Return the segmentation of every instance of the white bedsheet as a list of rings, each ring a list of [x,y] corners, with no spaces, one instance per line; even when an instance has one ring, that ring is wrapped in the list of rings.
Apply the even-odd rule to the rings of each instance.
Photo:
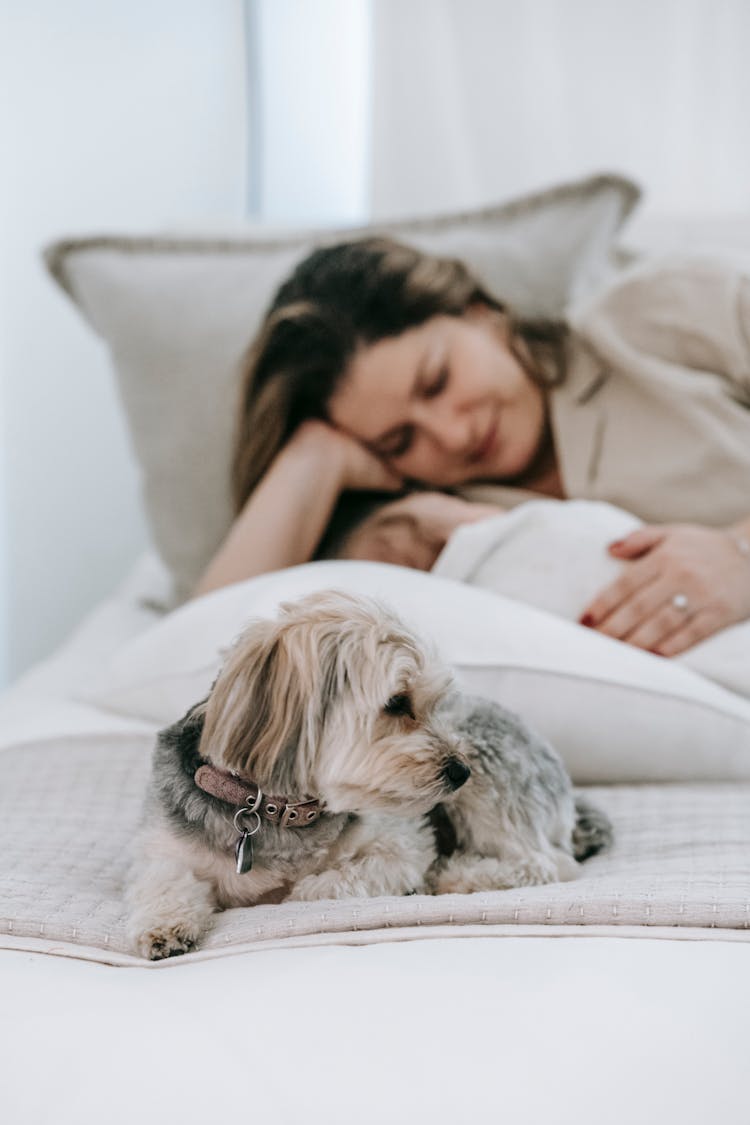
[[[746,1120],[746,1014],[750,1000],[750,943],[696,933],[672,941],[668,931],[623,930],[603,936],[584,927],[574,936],[444,936],[363,946],[262,949],[162,969],[113,967],[14,950],[0,951],[3,1080],[0,1084],[0,1119],[16,1125],[80,1125],[257,1120],[337,1124],[509,1121],[516,1125],[604,1120],[607,1125]],[[69,644],[0,699],[2,743],[91,729],[114,718],[67,698],[102,657],[155,619],[154,612],[137,607],[138,597],[159,595],[159,573],[146,561],[124,587],[83,624]],[[122,718],[129,731],[148,727]]]
[[[8,1040],[2,1054],[7,1066],[0,1093],[0,1114],[9,1125],[141,1125],[247,1121],[323,1125],[459,1125],[483,1122],[565,1125],[602,1121],[608,1125],[688,1125],[747,1120],[747,1011],[750,1000],[748,946],[728,943],[630,939],[505,937],[436,939],[395,944],[258,952],[162,971],[120,969],[22,953],[0,955],[0,988]]]
[[[111,596],[90,612],[60,649],[30,670],[0,696],[0,750],[15,744],[68,734],[131,733],[154,729],[154,725],[126,717],[116,716],[75,699],[74,695],[82,691],[107,658],[162,616],[159,606],[166,601],[169,589],[167,573],[154,555],[146,554],[136,564],[131,572]]]

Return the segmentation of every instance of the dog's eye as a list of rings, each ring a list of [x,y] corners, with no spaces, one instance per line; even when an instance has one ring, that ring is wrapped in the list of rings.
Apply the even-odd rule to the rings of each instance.
[[[411,698],[407,693],[393,695],[385,705],[384,710],[387,714],[395,716],[407,716],[413,719],[414,713]]]

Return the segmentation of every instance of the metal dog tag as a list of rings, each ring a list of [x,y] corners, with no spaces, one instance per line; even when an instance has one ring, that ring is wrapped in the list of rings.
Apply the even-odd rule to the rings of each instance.
[[[245,830],[237,841],[235,846],[236,866],[236,874],[244,874],[251,870],[253,865],[253,854],[252,835]]]
[[[244,874],[251,870],[253,865],[253,855],[252,836],[261,828],[261,818],[257,808],[263,796],[259,788],[253,806],[239,808],[233,817],[233,824],[236,830],[241,834],[235,845],[236,867],[236,874]],[[244,818],[249,816],[255,818],[255,823],[251,829],[244,827]]]

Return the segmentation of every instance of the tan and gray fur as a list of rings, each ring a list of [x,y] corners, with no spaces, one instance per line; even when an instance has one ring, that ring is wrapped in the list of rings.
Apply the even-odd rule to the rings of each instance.
[[[199,942],[217,910],[266,902],[501,889],[573,878],[579,861],[607,844],[611,831],[604,815],[574,799],[571,783],[557,754],[514,715],[494,703],[460,694],[443,664],[392,612],[375,601],[328,591],[282,606],[277,619],[251,622],[234,645],[208,697],[158,736],[142,828],[137,838],[127,896],[132,944],[143,956],[155,959],[185,952]],[[254,838],[254,866],[246,874],[235,874],[233,808],[197,787],[193,775],[204,761],[253,781],[269,794],[318,798],[324,814],[303,829],[265,822]],[[448,826],[449,845],[433,829],[439,821]]]

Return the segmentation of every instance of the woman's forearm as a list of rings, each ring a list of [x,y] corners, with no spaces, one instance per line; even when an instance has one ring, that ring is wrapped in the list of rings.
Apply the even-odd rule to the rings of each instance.
[[[241,580],[278,569],[303,563],[311,559],[326,527],[344,484],[343,466],[335,445],[323,443],[314,433],[292,441],[280,452],[236,519],[229,533],[193,591],[194,597]]]

